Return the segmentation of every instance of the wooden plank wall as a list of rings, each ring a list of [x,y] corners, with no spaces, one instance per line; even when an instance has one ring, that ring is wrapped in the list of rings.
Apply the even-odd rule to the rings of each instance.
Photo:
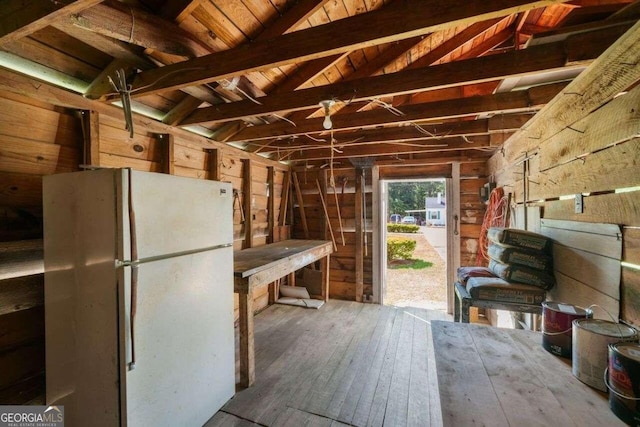
[[[548,299],[555,301],[564,301],[584,307],[588,307],[596,301],[599,307],[594,308],[594,317],[608,320],[612,317],[619,318],[621,269],[620,264],[622,252],[622,235],[619,225],[590,223],[542,219],[540,233],[553,239],[554,274],[557,282],[556,286],[547,293]]]
[[[356,168],[340,168],[334,170],[335,192],[330,183],[330,171],[300,168],[295,170],[300,187],[310,239],[332,240],[331,238],[316,182],[320,183],[336,243],[336,249],[331,256],[330,267],[330,298],[353,300],[357,298],[356,281],[356,254],[357,250],[356,215],[356,189]],[[371,170],[365,168],[365,179],[367,248],[365,257],[363,247],[363,296],[372,295],[372,203]],[[299,203],[294,197],[294,223],[293,234],[294,238],[305,238]],[[339,206],[344,238],[344,246],[342,242],[337,206]]]
[[[509,140],[504,149],[492,157],[488,163],[489,171],[499,186],[512,193],[517,204],[522,205],[525,192],[527,205],[540,207],[543,219],[567,220],[580,222],[617,224],[621,226],[623,247],[622,261],[634,265],[640,265],[640,175],[637,168],[640,163],[640,86],[636,86],[625,95],[614,98],[589,115],[545,140],[536,140],[529,136]],[[637,269],[623,266],[620,284],[620,318],[640,327],[640,273]],[[583,213],[575,213],[575,199],[566,199],[562,196],[573,195],[583,193]],[[523,159],[528,159],[528,174],[524,176]],[[597,304],[605,301],[592,301]]]
[[[331,239],[317,187],[316,180],[321,184],[329,216],[337,247],[336,251],[331,257],[330,282],[330,298],[357,300],[359,295],[356,284],[357,280],[357,210],[356,169],[341,167],[334,170],[335,189],[339,206],[345,241],[343,246],[334,191],[330,184],[330,171],[300,168],[295,169],[302,195],[309,237],[313,239]],[[461,164],[461,218],[460,231],[462,238],[462,261],[466,265],[475,263],[480,224],[484,215],[484,207],[479,198],[479,188],[486,183],[486,165],[482,162],[470,162]],[[366,227],[367,233],[366,252],[363,246],[363,290],[364,300],[373,293],[372,236],[372,203],[371,170],[365,169]],[[418,179],[451,177],[451,165],[425,165],[419,164],[411,166],[381,166],[380,171],[381,179],[413,178]],[[306,238],[300,213],[300,205],[296,199],[294,203],[294,222],[293,237],[298,238]]]
[[[266,244],[270,240],[268,202],[268,168],[274,168],[274,218],[278,217],[284,172],[289,167],[180,131],[169,134],[158,133],[159,126],[136,117],[133,139],[125,129],[123,117],[66,109],[8,92],[0,92],[0,232],[0,271],[11,271],[11,277],[0,277],[0,392],[0,403],[23,403],[42,398],[44,386],[44,347],[43,282],[42,271],[34,272],[32,263],[20,264],[8,259],[8,253],[17,254],[16,249],[34,242],[41,242],[42,236],[42,176],[55,173],[78,171],[81,163],[104,167],[130,167],[137,170],[170,173],[191,178],[228,180],[239,193],[239,203],[234,204],[234,249],[246,247],[247,236],[251,237],[253,246]],[[254,306],[258,311],[268,304],[267,286],[256,292]],[[245,166],[251,168],[251,194],[244,194],[245,182],[243,178]],[[244,212],[245,222],[240,216],[240,205],[248,196],[251,208]],[[251,233],[246,233],[246,218],[251,218]]]
[[[62,110],[50,105],[9,93],[0,92],[0,216],[0,324],[0,402],[6,404],[31,402],[43,394],[44,386],[44,290],[42,252],[42,175],[75,171],[82,160],[82,135],[79,118],[73,112]]]

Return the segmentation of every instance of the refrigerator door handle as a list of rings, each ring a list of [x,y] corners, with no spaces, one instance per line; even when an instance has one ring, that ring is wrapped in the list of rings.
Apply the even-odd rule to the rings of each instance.
[[[135,348],[135,319],[137,304],[138,264],[131,265],[131,299],[130,318],[131,360],[129,364],[129,370],[134,370],[136,365]],[[130,245],[131,257],[134,261],[138,259],[138,254],[136,228],[136,220],[133,202],[132,179],[132,175],[131,170],[129,170],[128,177],[128,209],[129,217],[130,239]]]
[[[138,259],[134,257],[130,260],[116,260],[115,265],[117,268],[130,266],[131,267],[136,267],[142,264],[173,258],[201,253],[224,248],[232,247],[234,243],[227,243],[196,249],[173,253],[147,257],[146,258]]]
[[[131,269],[131,292],[129,320],[130,331],[130,341],[131,359],[128,364],[128,368],[130,371],[135,369],[136,365],[135,340],[135,319],[137,308],[138,267],[139,266],[134,265]]]

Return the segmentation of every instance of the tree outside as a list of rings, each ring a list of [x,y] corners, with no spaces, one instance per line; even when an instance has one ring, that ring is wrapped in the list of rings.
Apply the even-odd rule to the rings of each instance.
[[[436,180],[432,181],[410,182],[393,182],[388,185],[388,198],[389,214],[403,214],[408,210],[419,210],[425,208],[425,197],[436,197],[438,193],[445,194],[445,182],[442,180]]]

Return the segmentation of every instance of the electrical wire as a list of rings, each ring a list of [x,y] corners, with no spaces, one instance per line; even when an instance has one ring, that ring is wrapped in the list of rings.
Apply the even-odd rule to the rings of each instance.
[[[476,262],[477,265],[485,265],[489,259],[488,252],[488,247],[489,243],[487,235],[489,228],[494,227],[507,227],[508,198],[504,196],[504,191],[502,187],[496,187],[491,193],[488,202],[483,221],[479,238]]]

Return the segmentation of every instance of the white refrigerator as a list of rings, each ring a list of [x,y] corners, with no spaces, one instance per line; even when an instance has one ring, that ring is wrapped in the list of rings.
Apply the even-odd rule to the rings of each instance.
[[[46,402],[51,405],[64,405],[66,426],[202,426],[235,392],[235,382],[233,297],[232,190],[230,184],[121,169],[103,169],[91,171],[45,176],[43,182],[44,225],[46,358]]]

